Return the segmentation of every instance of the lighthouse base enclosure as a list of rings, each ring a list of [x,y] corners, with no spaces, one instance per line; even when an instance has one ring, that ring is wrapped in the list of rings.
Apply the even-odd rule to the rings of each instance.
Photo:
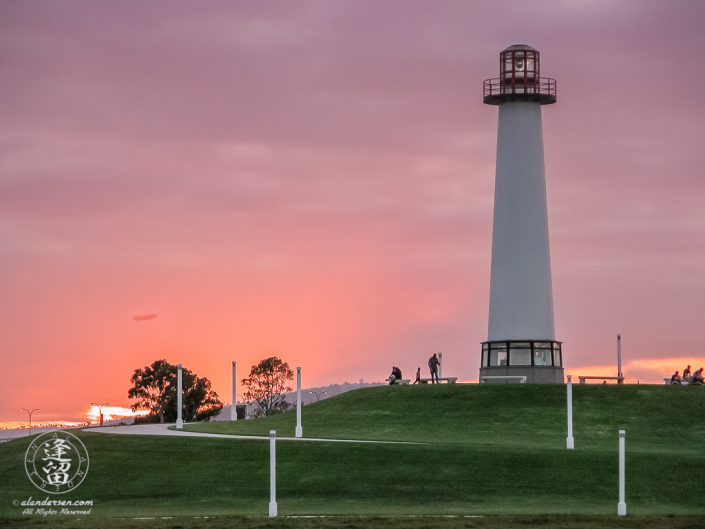
[[[482,361],[480,371],[480,383],[503,383],[516,382],[517,378],[509,378],[525,376],[527,383],[563,383],[564,377],[564,371],[562,365],[562,342],[550,341],[511,341],[490,341],[482,343]],[[499,377],[484,379],[482,377]]]

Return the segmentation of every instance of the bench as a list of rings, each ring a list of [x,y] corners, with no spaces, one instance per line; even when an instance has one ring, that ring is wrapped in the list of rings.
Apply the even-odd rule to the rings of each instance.
[[[481,382],[491,380],[516,380],[520,383],[526,383],[527,379],[527,376],[513,375],[489,375],[480,377]]]
[[[671,378],[665,378],[663,379],[666,385],[693,385],[692,382],[682,381],[678,384],[672,384],[671,382]]]
[[[587,379],[608,380],[617,380],[619,384],[623,384],[624,377],[600,376],[579,376],[579,380],[580,384],[585,384],[585,380]]]
[[[455,384],[457,380],[457,377],[445,377],[443,378],[438,378],[438,382],[441,383]],[[420,378],[418,383],[424,384],[431,383],[433,379],[429,378]]]
[[[395,379],[392,385],[407,385],[410,383],[410,379]],[[389,382],[389,379],[384,379],[388,382]]]

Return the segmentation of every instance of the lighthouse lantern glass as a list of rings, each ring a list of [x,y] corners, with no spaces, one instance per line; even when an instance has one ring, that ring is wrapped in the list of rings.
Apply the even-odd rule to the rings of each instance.
[[[539,64],[539,52],[527,46],[519,45],[505,49],[500,55],[500,76],[502,87],[502,93],[537,93],[537,88],[536,83],[540,76]]]

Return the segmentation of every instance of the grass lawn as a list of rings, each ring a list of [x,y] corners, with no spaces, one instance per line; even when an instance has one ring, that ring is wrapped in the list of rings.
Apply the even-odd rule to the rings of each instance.
[[[303,407],[302,422],[304,437],[388,441],[393,443],[349,443],[281,440],[277,441],[277,500],[280,519],[257,518],[269,512],[269,441],[222,438],[183,438],[148,436],[114,436],[92,432],[76,432],[90,453],[90,469],[84,483],[61,499],[94,501],[91,515],[83,521],[63,519],[67,527],[89,527],[98,518],[175,517],[170,520],[128,521],[137,524],[161,524],[153,527],[479,527],[574,527],[704,527],[705,518],[705,388],[635,385],[616,386],[580,385],[573,386],[575,450],[566,450],[566,396],[565,385],[462,385],[386,386],[361,389]],[[26,438],[0,444],[0,527],[30,526],[43,520],[59,528],[60,516],[22,516],[22,507],[14,506],[12,500],[41,499],[47,496],[31,484],[24,472],[24,454],[30,441]],[[293,437],[297,418],[294,411],[260,420],[204,423],[186,426],[187,430],[263,436],[276,429],[278,437]],[[626,429],[627,517],[617,517],[618,429]],[[334,518],[282,518],[299,515],[326,515]],[[407,518],[452,515],[459,518]]]

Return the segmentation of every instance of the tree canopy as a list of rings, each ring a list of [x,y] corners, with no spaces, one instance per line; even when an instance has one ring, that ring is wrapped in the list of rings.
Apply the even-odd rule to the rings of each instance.
[[[131,407],[133,411],[140,409],[149,409],[152,417],[161,423],[168,422],[176,422],[177,416],[178,366],[172,365],[163,359],[154,361],[152,365],[140,369],[136,369],[130,380],[133,385],[128,391],[128,398],[137,400]],[[205,377],[201,378],[182,366],[182,387],[183,391],[182,402],[182,417],[184,421],[189,422],[207,420],[219,414],[223,406],[217,394],[212,388],[211,382]]]
[[[293,380],[294,376],[293,372],[289,365],[275,356],[264,359],[252,367],[249,377],[242,380],[241,384],[246,388],[244,395],[245,400],[255,402],[256,406],[254,416],[259,417],[266,416],[285,411],[292,406],[286,402],[283,392],[292,392],[292,388],[286,385],[287,381]]]

